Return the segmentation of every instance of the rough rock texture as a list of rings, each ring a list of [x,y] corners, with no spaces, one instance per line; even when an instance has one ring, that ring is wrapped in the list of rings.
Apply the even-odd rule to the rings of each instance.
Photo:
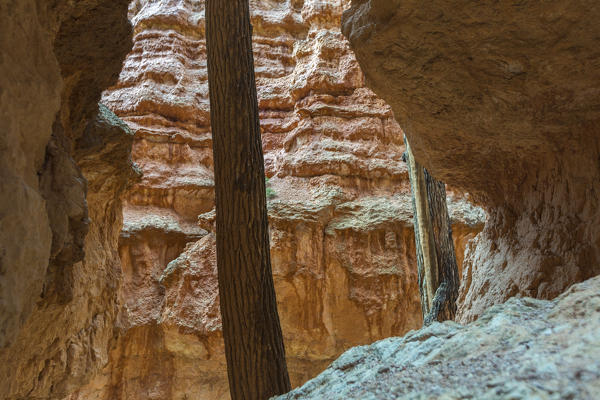
[[[77,2],[57,1],[10,1],[0,4],[0,104],[2,127],[0,141],[0,398],[58,399],[84,383],[107,361],[109,346],[114,334],[120,269],[117,251],[117,242],[121,224],[120,196],[133,172],[129,155],[133,137],[127,127],[106,108],[97,108],[101,92],[116,81],[123,60],[131,45],[130,25],[126,18],[126,2],[91,0]]]
[[[367,346],[355,347],[345,353],[320,375],[299,388],[278,399],[460,399],[596,399],[600,389],[600,276],[573,286],[553,302],[528,298],[514,298],[501,305],[490,307],[476,322],[463,326],[453,322],[437,323],[400,337],[386,339]]]
[[[459,319],[473,320],[487,307],[515,295],[548,298],[558,295],[570,285],[600,273],[600,216],[598,212],[600,187],[600,56],[596,48],[600,33],[600,3],[590,0],[574,3],[554,0],[542,3],[534,1],[488,4],[445,0],[430,2],[375,0],[353,0],[343,19],[343,31],[352,44],[370,87],[391,105],[414,150],[416,158],[438,178],[467,192],[490,212],[485,229],[468,251],[459,301]]]
[[[121,269],[117,250],[122,218],[121,197],[130,179],[135,176],[131,165],[130,154],[133,135],[126,125],[104,106],[100,106],[98,116],[86,127],[82,136],[77,142],[73,160],[86,182],[87,192],[84,203],[87,207],[89,228],[84,240],[83,259],[68,266],[68,270],[54,273],[49,269],[44,290],[38,294],[36,306],[12,344],[0,352],[0,373],[4,378],[0,390],[1,398],[61,398],[87,382],[102,367],[108,362],[108,353],[116,332],[119,288]]]
[[[316,375],[348,347],[403,333],[421,324],[407,171],[400,157],[403,151],[402,134],[388,106],[363,85],[363,74],[339,29],[342,3],[333,1],[252,1],[255,60],[267,174],[273,269],[292,382],[296,385]],[[135,32],[133,49],[127,59],[118,84],[105,93],[103,100],[136,132],[132,156],[145,175],[127,194],[120,248],[123,272],[124,331],[103,374],[71,397],[82,399],[216,399],[228,397],[217,288],[214,241],[214,190],[204,32],[204,1],[155,0],[131,2],[129,13]],[[483,213],[458,196],[451,204],[458,253],[463,254],[466,243],[482,228]]]

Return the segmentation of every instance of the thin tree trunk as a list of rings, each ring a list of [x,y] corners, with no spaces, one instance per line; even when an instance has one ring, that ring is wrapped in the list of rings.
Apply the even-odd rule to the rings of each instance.
[[[434,321],[454,320],[456,310],[456,300],[458,296],[458,269],[452,235],[452,231],[447,206],[445,184],[431,176],[426,169],[419,165],[415,160],[406,137],[404,137],[406,147],[405,158],[408,166],[413,202],[415,235],[420,293],[424,326]]]
[[[248,0],[206,0],[206,32],[215,178],[216,205],[217,259],[220,300],[231,399],[262,400],[291,390],[285,359],[284,346],[278,313],[271,269],[265,189],[265,179],[252,49],[252,39]]]

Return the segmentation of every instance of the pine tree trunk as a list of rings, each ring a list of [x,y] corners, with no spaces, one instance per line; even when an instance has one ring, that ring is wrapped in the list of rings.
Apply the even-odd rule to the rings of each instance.
[[[217,259],[220,300],[230,391],[232,400],[243,399],[261,400],[290,391],[290,386],[272,276],[265,190],[265,179],[252,49],[252,39],[248,0],[206,0],[206,32],[215,178],[216,205]]]
[[[409,144],[405,136],[406,151],[405,157],[409,170],[414,212],[414,224],[418,269],[419,285],[424,326],[434,321],[453,320],[455,316],[459,282],[458,275],[458,269],[452,235],[452,231],[447,206],[445,184],[431,176],[428,171],[417,163],[411,151]]]

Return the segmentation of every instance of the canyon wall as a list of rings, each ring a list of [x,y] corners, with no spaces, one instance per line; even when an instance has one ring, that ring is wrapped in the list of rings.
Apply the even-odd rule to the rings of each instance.
[[[600,74],[597,44],[600,33],[600,4],[591,0],[576,3],[523,1],[508,5],[469,3],[447,0],[428,2],[376,0],[353,0],[343,19],[343,32],[349,39],[366,76],[369,87],[389,103],[411,143],[416,158],[438,178],[469,193],[489,214],[487,225],[467,253],[459,300],[459,321],[471,321],[488,307],[514,296],[529,296],[546,299],[555,297],[571,285],[600,273],[600,216],[598,212],[600,187]]]
[[[116,82],[124,58],[131,47],[131,28],[127,18],[127,2],[88,0],[76,2],[58,1],[8,0],[0,4],[0,119],[3,125],[0,140],[0,357],[0,399],[50,399],[61,398],[87,382],[107,361],[116,325],[120,268],[117,247],[122,215],[120,197],[129,179],[134,176],[130,156],[133,134],[109,109],[98,105],[102,91]]]
[[[315,376],[348,347],[400,334],[421,325],[410,198],[407,170],[400,158],[404,149],[401,129],[395,121],[390,107],[365,87],[363,75],[339,28],[344,1],[251,1],[256,72],[265,160],[274,276],[290,374],[295,386]],[[103,100],[135,133],[132,156],[143,171],[143,178],[127,192],[123,214],[124,222],[119,246],[123,275],[123,329],[105,370],[88,385],[73,394],[70,399],[216,399],[229,397],[218,300],[214,232],[214,189],[204,31],[204,1],[136,0],[130,4],[129,15],[134,27],[134,44],[117,84],[104,94]],[[460,262],[467,242],[482,228],[484,214],[457,194],[450,205]]]
[[[340,29],[342,10],[351,4],[346,0],[251,0],[258,90],[268,188],[273,270],[291,377],[296,386],[319,372],[348,347],[407,332],[421,325],[408,179],[402,155],[402,127],[412,143],[416,158],[436,175],[458,189],[449,202],[460,265],[465,254],[458,318],[464,322],[478,317],[487,307],[513,296],[554,297],[570,285],[599,273],[600,218],[597,211],[600,188],[600,76],[597,51],[599,5],[590,0],[579,3],[522,1],[509,6],[466,4],[446,0],[430,3],[389,0],[354,0],[344,19],[344,32],[355,48],[362,70]],[[220,322],[214,247],[214,197],[204,29],[204,3],[198,0],[135,0],[128,6],[135,42],[118,79],[124,57],[132,48],[126,1],[7,0],[0,4],[0,272],[0,397],[8,399],[135,399],[228,398]],[[477,241],[466,243],[482,229],[483,212],[469,204],[459,190],[489,211],[488,222]],[[143,175],[131,164],[130,150]]]

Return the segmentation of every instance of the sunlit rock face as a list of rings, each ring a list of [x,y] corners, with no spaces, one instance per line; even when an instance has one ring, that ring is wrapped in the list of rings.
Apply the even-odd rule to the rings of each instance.
[[[597,44],[600,33],[600,5],[592,0],[576,3],[559,1],[482,4],[447,0],[431,2],[376,0],[353,0],[343,19],[343,32],[349,39],[366,76],[369,87],[389,103],[411,142],[416,158],[439,178],[469,193],[489,211],[488,223],[466,258],[459,304],[459,320],[473,320],[490,305],[502,302],[512,296],[529,296],[546,299],[555,297],[572,284],[600,273],[600,196],[600,74]]]
[[[401,156],[404,150],[401,131],[392,114],[391,108],[364,86],[363,75],[339,28],[344,1],[271,1],[251,1],[256,74],[265,159],[273,270],[291,380],[295,386],[318,374],[345,349],[417,328],[421,323],[408,178]],[[136,132],[132,156],[143,172],[143,179],[129,190],[124,207],[124,225],[120,240],[124,329],[105,369],[92,383],[73,394],[72,399],[228,399],[226,367],[223,348],[217,286],[214,229],[214,188],[204,30],[204,1],[154,1],[133,1],[128,12],[134,27],[134,48],[127,58],[118,84],[106,92],[102,100]],[[457,250],[461,262],[466,244],[482,227],[483,213],[457,195],[451,204]]]
[[[116,332],[120,270],[117,245],[121,227],[122,211],[120,198],[134,172],[129,158],[134,135],[112,112],[98,104],[102,91],[117,81],[122,62],[131,48],[131,27],[127,19],[127,2],[97,0],[61,1],[6,0],[0,4],[0,232],[0,399],[60,399],[87,382],[107,363],[109,350]]]

